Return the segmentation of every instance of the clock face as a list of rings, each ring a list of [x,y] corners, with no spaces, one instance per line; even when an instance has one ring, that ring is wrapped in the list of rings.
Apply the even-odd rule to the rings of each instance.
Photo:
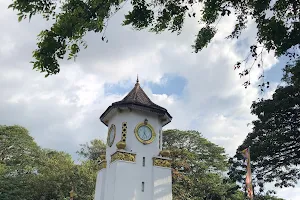
[[[112,124],[109,130],[108,135],[107,142],[110,147],[111,147],[114,141],[116,133],[116,129],[114,124]]]
[[[135,128],[135,133],[137,140],[144,144],[149,144],[153,142],[156,136],[156,134],[152,126],[148,123],[139,123]]]
[[[151,139],[152,137],[152,132],[150,128],[148,126],[144,125],[145,126],[140,126],[138,130],[138,135],[142,140],[147,141]]]

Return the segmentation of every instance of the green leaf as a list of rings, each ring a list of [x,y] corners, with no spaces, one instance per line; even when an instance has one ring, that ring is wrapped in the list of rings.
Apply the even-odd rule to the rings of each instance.
[[[21,14],[18,18],[18,22],[22,22],[20,21],[22,20],[24,16],[22,15]]]
[[[14,5],[15,4],[10,4],[8,7],[8,9],[13,7]]]
[[[287,56],[293,61],[299,59],[299,55],[294,53],[299,52],[300,24],[300,19],[299,10],[295,1],[276,0],[250,1],[205,0],[197,1],[190,0],[188,1],[162,0],[158,1],[134,0],[130,1],[119,0],[109,1],[98,1],[100,0],[89,1],[75,0],[63,1],[59,4],[54,0],[14,0],[8,7],[18,10],[19,22],[28,16],[30,21],[33,14],[41,14],[45,20],[54,19],[50,30],[51,34],[47,33],[45,37],[39,38],[38,47],[36,51],[34,64],[36,69],[42,73],[57,74],[60,70],[59,60],[63,59],[67,51],[72,45],[82,39],[89,32],[100,33],[106,27],[109,21],[125,4],[131,3],[131,10],[126,13],[122,25],[127,25],[131,26],[136,30],[141,30],[145,29],[157,33],[165,31],[175,32],[180,34],[187,20],[196,20],[204,27],[200,29],[192,46],[193,50],[197,53],[207,46],[212,40],[217,31],[219,21],[226,21],[231,12],[236,14],[234,16],[236,23],[231,33],[227,38],[232,39],[238,39],[241,34],[247,27],[250,18],[256,23],[257,31],[257,36],[253,39],[269,52],[274,51],[276,57]],[[75,59],[82,45],[79,49],[72,52],[71,57]],[[197,13],[195,9],[201,3],[201,10]],[[60,5],[60,9],[56,9],[58,5]]]
[[[195,52],[198,53],[200,51],[209,44],[212,39],[216,33],[216,29],[215,28],[210,26],[202,27],[198,34],[195,41],[195,45],[192,45],[192,48],[193,46]]]

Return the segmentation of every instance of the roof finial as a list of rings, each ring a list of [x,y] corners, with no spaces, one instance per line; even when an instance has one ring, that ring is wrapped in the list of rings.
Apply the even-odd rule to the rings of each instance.
[[[139,86],[139,81],[138,76],[137,74],[137,78],[135,86]]]

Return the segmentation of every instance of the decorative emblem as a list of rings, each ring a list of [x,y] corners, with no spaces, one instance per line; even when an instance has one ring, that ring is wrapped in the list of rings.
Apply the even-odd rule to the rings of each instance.
[[[153,166],[157,166],[170,168],[171,166],[171,160],[160,158],[158,158],[154,157],[153,160]]]
[[[111,155],[111,162],[113,162],[117,160],[129,161],[130,162],[135,162],[136,158],[136,154],[130,153],[131,152],[116,151],[115,153]]]
[[[107,143],[110,148],[113,144],[115,139],[116,133],[116,126],[113,124],[112,124],[108,132]]]
[[[149,144],[153,142],[155,140],[156,134],[152,126],[149,124],[147,119],[146,118],[144,122],[139,124],[135,127],[135,132],[134,130],[137,139],[142,143],[145,144]]]

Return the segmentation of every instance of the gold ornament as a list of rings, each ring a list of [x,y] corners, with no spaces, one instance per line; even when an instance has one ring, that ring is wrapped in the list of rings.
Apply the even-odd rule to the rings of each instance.
[[[107,161],[105,160],[101,162],[100,161],[99,167],[100,169],[99,170],[106,168],[107,164]]]
[[[161,156],[165,157],[169,157],[170,155],[170,151],[168,150],[162,150],[160,153]]]
[[[165,167],[170,168],[171,166],[171,161],[169,160],[158,158],[153,158],[153,165],[156,166]]]
[[[122,141],[121,141],[116,144],[116,145],[118,149],[125,149],[126,145],[126,143]]]
[[[121,160],[126,161],[135,162],[135,156],[137,155],[130,153],[126,152],[122,152],[118,151],[114,153],[111,157],[111,162],[113,162],[117,160]]]
[[[100,159],[103,160],[105,160],[106,156],[107,155],[100,155]]]

